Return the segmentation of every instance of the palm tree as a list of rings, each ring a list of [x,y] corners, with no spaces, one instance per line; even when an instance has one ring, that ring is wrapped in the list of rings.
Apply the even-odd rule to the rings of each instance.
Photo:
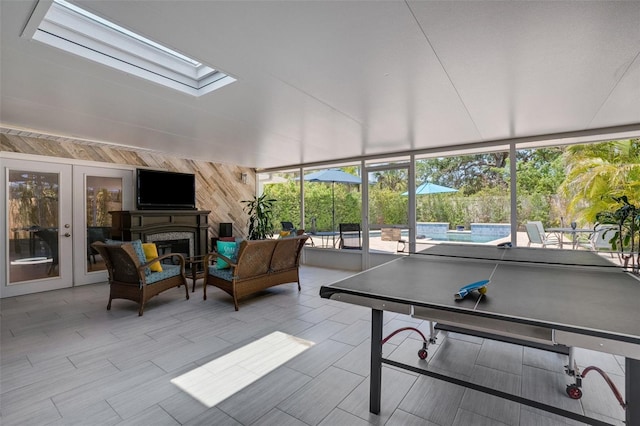
[[[632,139],[591,144],[569,146],[565,153],[565,162],[567,169],[565,181],[560,185],[560,191],[569,199],[568,212],[579,221],[589,223],[596,223],[598,213],[603,211],[614,210],[618,204],[614,199],[627,195],[631,203],[638,204],[640,200],[640,139]]]
[[[405,170],[399,169],[390,169],[392,170],[387,170],[375,172],[374,174],[377,187],[381,189],[388,189],[392,191],[398,192],[403,191],[407,189],[407,174]]]

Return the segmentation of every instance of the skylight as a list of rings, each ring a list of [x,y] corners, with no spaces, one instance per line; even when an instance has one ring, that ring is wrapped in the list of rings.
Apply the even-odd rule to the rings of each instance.
[[[102,64],[195,96],[200,96],[235,81],[235,79],[196,60],[103,18],[64,0],[40,0],[23,32],[23,37],[28,37]]]

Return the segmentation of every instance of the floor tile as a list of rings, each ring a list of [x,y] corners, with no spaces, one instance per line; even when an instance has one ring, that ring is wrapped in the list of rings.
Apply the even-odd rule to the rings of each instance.
[[[383,365],[382,410],[379,416],[369,413],[369,389],[371,314],[369,309],[319,297],[320,286],[347,277],[353,272],[302,266],[301,270],[302,292],[294,284],[280,285],[241,302],[240,311],[234,311],[229,295],[215,288],[206,302],[202,298],[201,283],[187,302],[182,291],[169,291],[151,300],[142,317],[138,317],[136,303],[120,300],[107,312],[108,285],[102,283],[0,300],[0,421],[3,425],[113,425],[118,424],[155,425],[260,425],[297,426],[346,424],[386,426],[409,425],[440,426],[463,425],[575,426],[581,423],[392,366]],[[583,396],[580,401],[572,400],[565,393],[566,384],[573,380],[563,372],[568,359],[565,355],[492,341],[459,333],[439,332],[435,344],[430,344],[426,361],[416,356],[424,341],[416,331],[410,329],[400,332],[383,345],[383,356],[411,366],[493,387],[622,426],[624,413],[607,384],[596,371],[590,371],[583,381]],[[275,332],[285,333],[314,342],[314,346],[210,408],[170,381]],[[576,359],[581,369],[592,364],[604,370],[624,395],[624,358],[586,350],[576,350]],[[385,312],[383,319],[385,335],[403,327],[417,328],[428,337],[430,323],[404,314]],[[272,353],[255,353],[248,362],[253,369],[267,368]]]
[[[336,406],[345,397],[350,393],[363,381],[362,377],[334,367],[330,367],[309,383],[289,398],[278,405],[279,409],[304,422],[310,425],[316,425],[322,421]]]

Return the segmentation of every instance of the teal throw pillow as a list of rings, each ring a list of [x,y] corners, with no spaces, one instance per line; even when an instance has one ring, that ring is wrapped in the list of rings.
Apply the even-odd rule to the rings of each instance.
[[[234,242],[222,241],[217,241],[217,252],[235,262],[237,258],[238,243]],[[228,268],[231,266],[222,259],[218,258],[216,264],[216,269],[223,269]]]

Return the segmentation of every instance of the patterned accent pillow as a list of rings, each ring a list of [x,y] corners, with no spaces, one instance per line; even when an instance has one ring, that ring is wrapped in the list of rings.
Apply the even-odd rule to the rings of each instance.
[[[125,243],[130,243],[133,247],[135,252],[138,257],[140,263],[143,264],[147,262],[147,260],[142,244],[142,240],[136,240],[128,242],[129,241],[120,241],[116,240],[106,239],[104,244],[113,245],[117,245]],[[145,275],[149,275],[152,271],[148,268],[145,268]]]
[[[130,242],[132,245],[141,263],[146,263],[147,261],[146,256],[143,249],[141,240],[135,240]]]
[[[220,241],[220,240],[216,242],[217,252],[235,262],[237,259],[237,255],[238,245],[236,242]],[[218,258],[216,262],[216,269],[225,269],[230,267],[230,265],[222,259]]]

